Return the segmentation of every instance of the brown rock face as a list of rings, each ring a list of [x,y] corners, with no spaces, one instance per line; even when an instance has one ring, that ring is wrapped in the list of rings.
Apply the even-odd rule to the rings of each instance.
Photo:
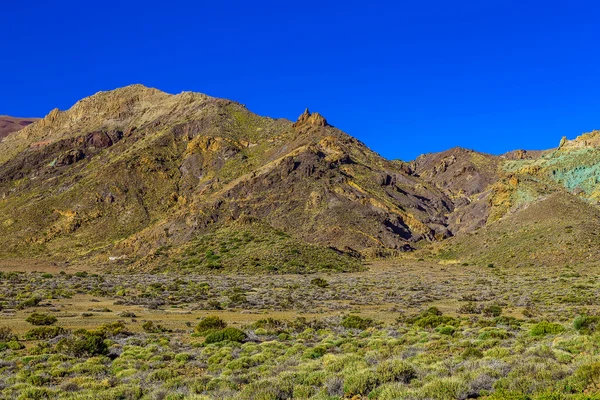
[[[31,124],[37,121],[37,118],[17,118],[6,116],[0,116],[0,140],[5,137],[14,132],[18,131]]]

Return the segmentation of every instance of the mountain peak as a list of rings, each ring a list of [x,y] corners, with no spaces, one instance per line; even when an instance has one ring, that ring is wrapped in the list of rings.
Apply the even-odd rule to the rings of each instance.
[[[319,126],[324,127],[329,125],[324,117],[318,113],[311,113],[307,107],[304,112],[299,116],[297,120],[293,125],[295,127],[299,127],[304,125]]]

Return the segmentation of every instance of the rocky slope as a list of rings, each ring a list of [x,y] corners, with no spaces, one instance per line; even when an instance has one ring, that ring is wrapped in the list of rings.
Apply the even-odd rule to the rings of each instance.
[[[437,246],[438,254],[451,261],[514,266],[533,265],[543,266],[594,262],[600,255],[600,198],[600,132],[594,131],[570,141],[563,137],[558,148],[540,152],[512,152],[499,158],[496,179],[490,182],[485,192],[487,197],[487,209],[481,229],[464,235],[459,235]]]

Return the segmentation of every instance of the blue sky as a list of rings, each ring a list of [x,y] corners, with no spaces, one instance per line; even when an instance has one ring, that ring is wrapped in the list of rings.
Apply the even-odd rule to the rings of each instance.
[[[385,157],[409,160],[422,153],[460,146],[496,154],[519,148],[537,149],[555,147],[563,134],[570,138],[600,127],[600,3],[589,1],[413,1],[227,1],[60,1],[9,1],[3,4],[0,35],[0,114],[41,117],[54,107],[65,109],[84,96],[138,82],[172,93],[190,90],[239,101],[260,115],[294,119],[307,107],[322,114],[334,125],[355,136]]]

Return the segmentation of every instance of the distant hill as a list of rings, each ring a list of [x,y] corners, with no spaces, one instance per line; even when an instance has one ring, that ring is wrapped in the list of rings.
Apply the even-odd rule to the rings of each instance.
[[[31,124],[38,120],[37,118],[16,118],[8,116],[0,116],[0,141],[5,137],[11,133],[18,131]]]
[[[582,218],[596,218],[600,159],[598,133],[592,133],[572,141],[562,141],[559,148],[543,152],[515,151],[499,157],[459,148],[422,156],[410,163],[383,159],[357,140],[330,125],[323,116],[306,110],[295,122],[257,116],[238,103],[189,92],[173,95],[139,85],[134,85],[84,98],[67,111],[53,110],[47,116],[0,141],[0,236],[5,239],[0,247],[0,258],[40,257],[115,266],[137,270],[171,270],[306,272],[320,270],[355,270],[363,257],[391,256],[426,247],[443,257],[480,262],[497,257],[490,241],[499,241],[525,233],[523,221],[539,218],[538,226],[558,227],[557,218],[581,213]],[[548,260],[538,252],[557,252],[550,246],[567,246],[562,239],[543,247],[523,236],[525,247],[515,247],[515,257],[523,257],[530,245],[538,260]],[[465,240],[477,234],[487,247],[470,247]],[[589,245],[579,259],[584,259],[597,250]]]

